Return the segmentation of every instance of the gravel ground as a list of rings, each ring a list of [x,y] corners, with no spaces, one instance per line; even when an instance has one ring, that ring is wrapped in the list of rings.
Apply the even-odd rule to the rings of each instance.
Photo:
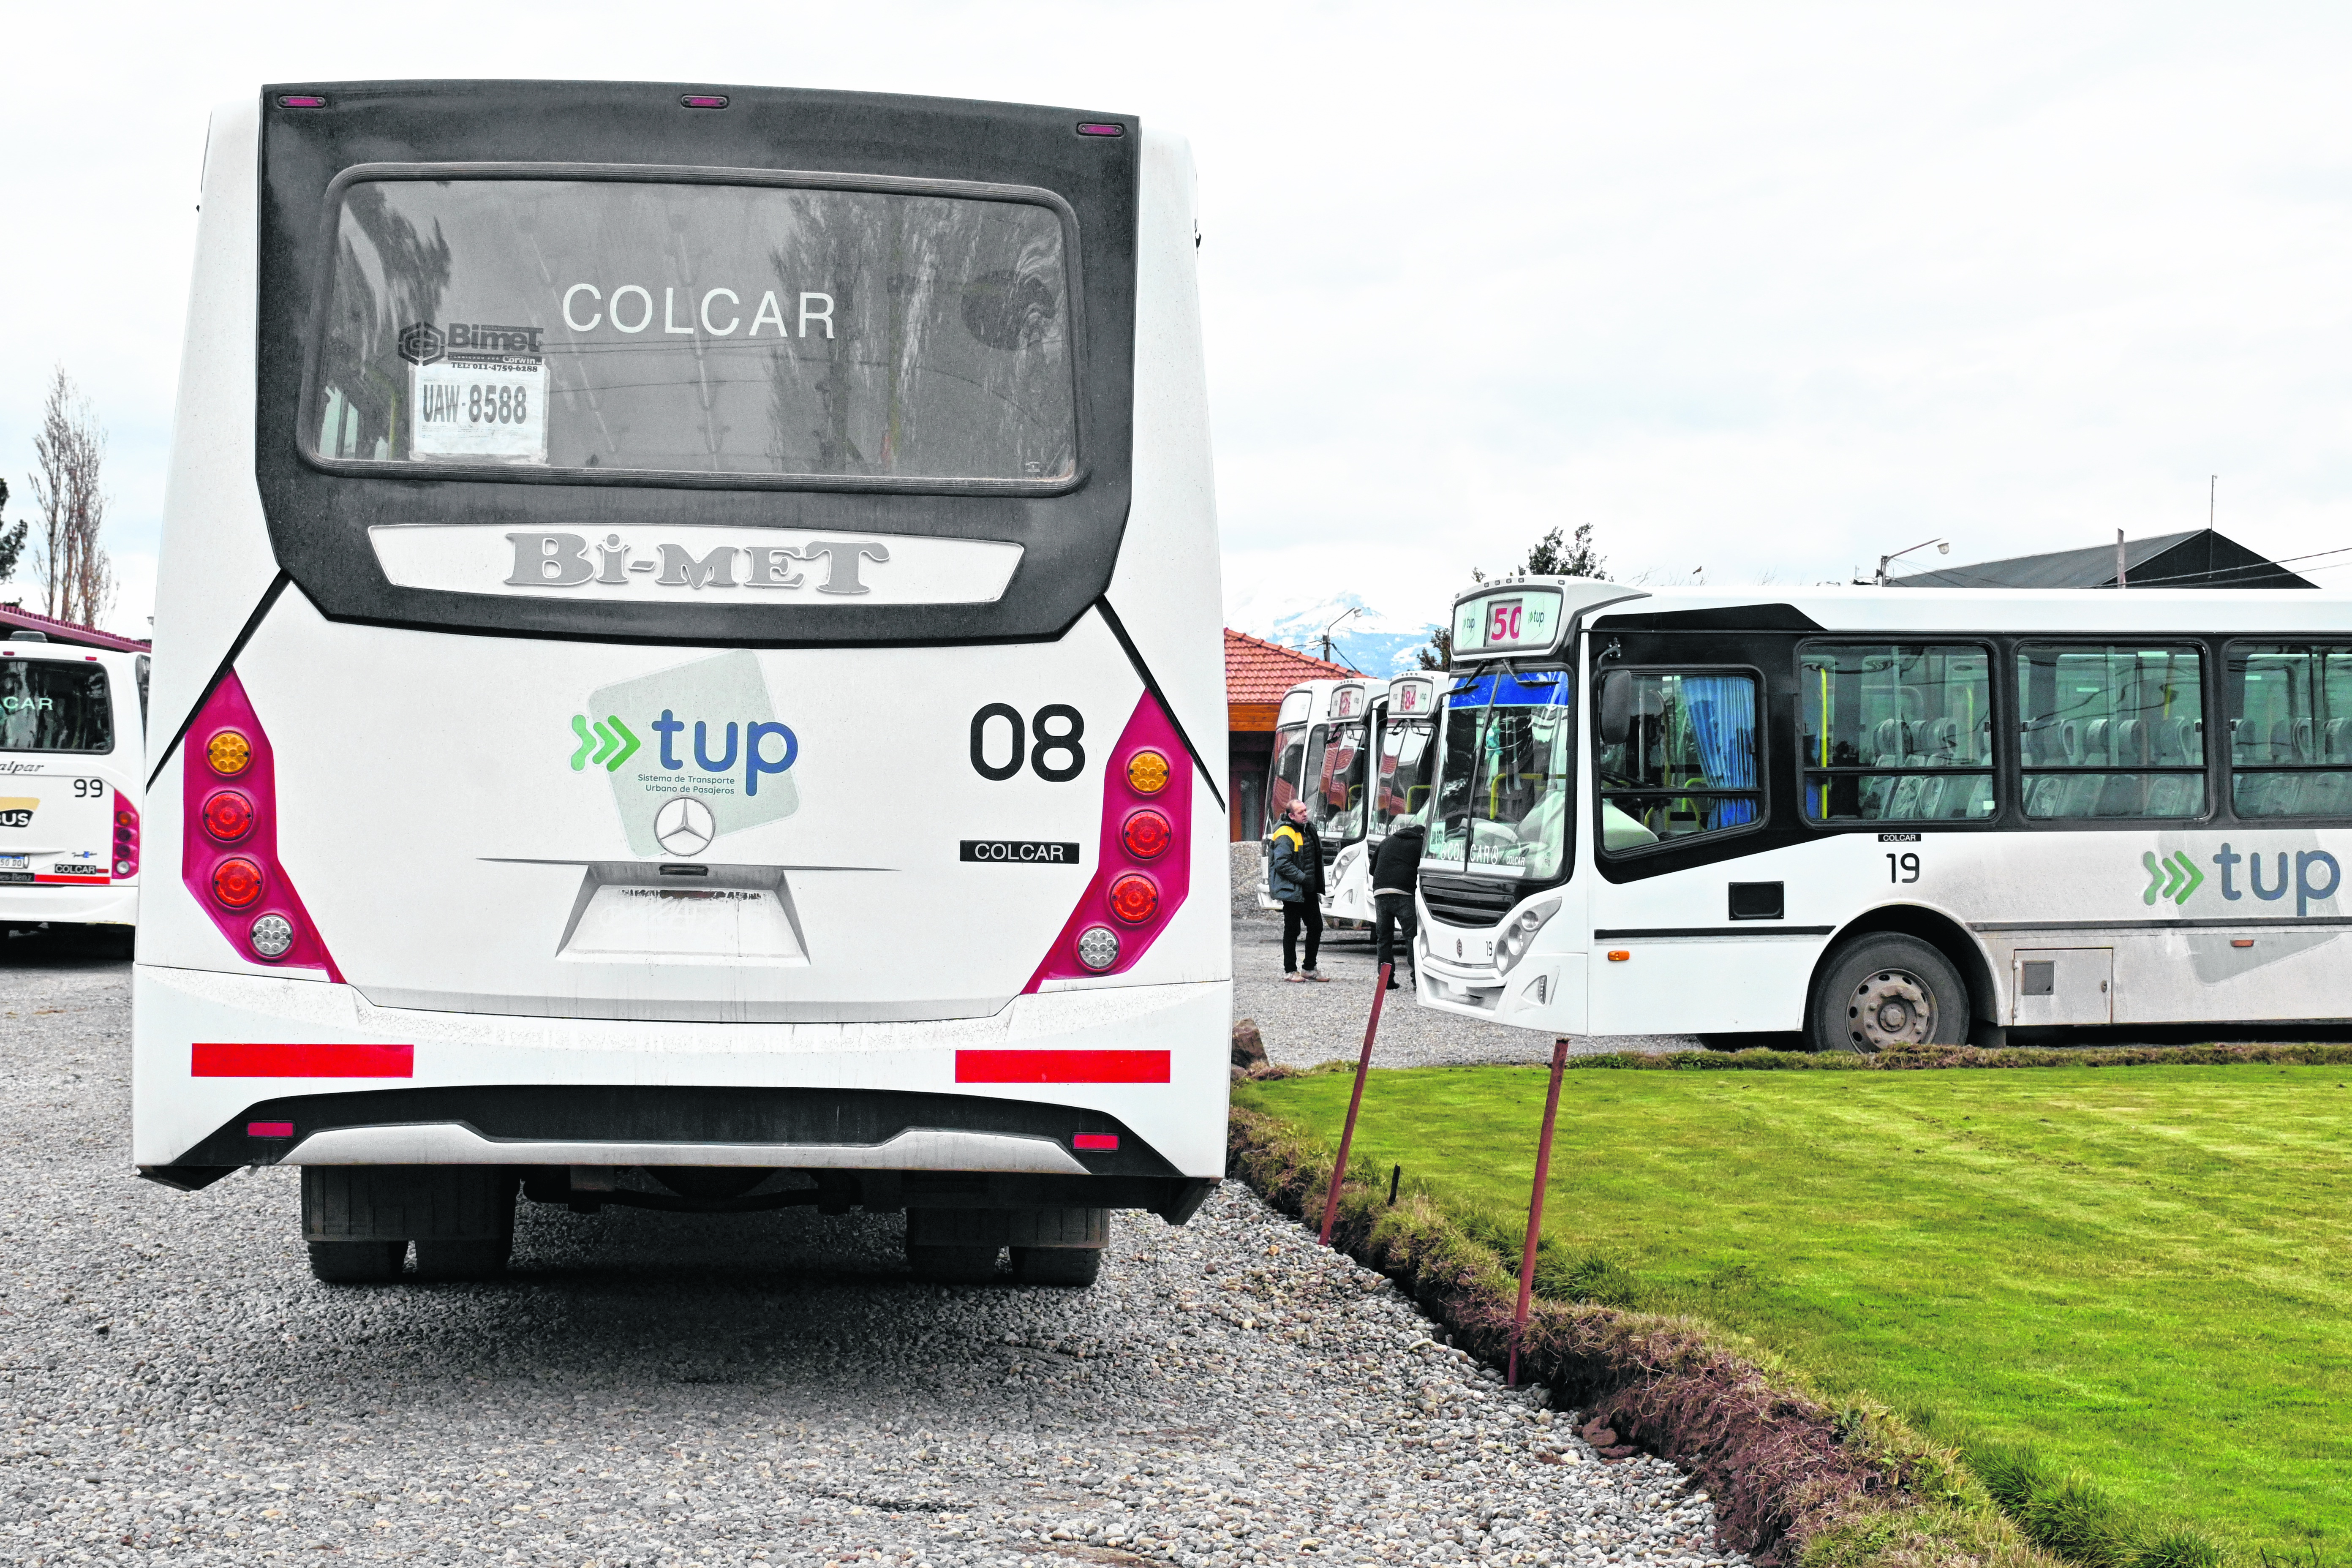
[[[1302,1068],[1338,1058],[1355,1061],[1360,1048],[1376,972],[1370,931],[1327,928],[1317,967],[1329,979],[1327,984],[1286,984],[1281,980],[1281,915],[1259,910],[1255,903],[1256,846],[1234,846],[1234,1016],[1257,1022],[1271,1062]],[[1419,1006],[1406,988],[1389,994],[1375,1050],[1376,1066],[1399,1067],[1549,1063],[1554,1037],[1547,1033],[1487,1023]],[[1570,1054],[1699,1048],[1692,1036],[1574,1037]]]
[[[857,1561],[1005,1565],[1040,1558],[1222,1566],[1260,1561],[1715,1565],[1709,1504],[1663,1461],[1602,1462],[1533,1395],[1511,1393],[1442,1342],[1402,1295],[1228,1184],[1187,1228],[1122,1214],[1099,1286],[1087,1292],[909,1284],[896,1217],[788,1212],[729,1218],[523,1207],[512,1279],[496,1285],[330,1288],[309,1279],[297,1242],[294,1172],[241,1174],[194,1196],[139,1183],[126,1168],[128,974],[123,964],[18,938],[0,954],[0,1562],[226,1563],[330,1555],[425,1563],[560,1563],[609,1568]]]

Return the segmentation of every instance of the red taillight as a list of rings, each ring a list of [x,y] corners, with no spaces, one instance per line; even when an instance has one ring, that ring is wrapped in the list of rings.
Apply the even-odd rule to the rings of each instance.
[[[140,860],[140,817],[138,810],[119,791],[113,796],[112,868],[115,878],[126,879],[137,875]]]
[[[1074,1135],[1072,1142],[1075,1150],[1084,1151],[1116,1152],[1119,1145],[1118,1134],[1079,1133]]]
[[[184,749],[181,780],[184,821],[182,834],[182,883],[205,910],[238,960],[273,967],[320,969],[335,982],[342,978],[310,919],[280,856],[280,830],[276,763],[268,735],[238,677],[233,671],[223,677],[190,722]]]
[[[1127,819],[1122,831],[1122,841],[1129,853],[1139,859],[1155,859],[1166,850],[1173,839],[1173,829],[1166,816],[1155,810],[1144,809],[1134,813]]]
[[[1158,910],[1160,900],[1158,889],[1149,879],[1136,873],[1129,873],[1116,879],[1109,889],[1108,900],[1113,915],[1129,924],[1139,924],[1150,919]]]
[[[247,796],[236,791],[224,790],[215,793],[206,799],[201,810],[200,818],[205,831],[214,839],[226,843],[243,838],[252,828],[254,818],[253,805]]]
[[[1157,697],[1143,693],[1123,731],[1108,750],[1105,771],[1097,868],[1025,989],[1033,994],[1051,980],[1109,978],[1133,970],[1181,908],[1191,891],[1192,761],[1184,741]]]
[[[232,909],[244,910],[259,899],[265,888],[265,879],[261,868],[249,859],[239,857],[225,860],[214,868],[211,879],[212,894],[223,904]]]

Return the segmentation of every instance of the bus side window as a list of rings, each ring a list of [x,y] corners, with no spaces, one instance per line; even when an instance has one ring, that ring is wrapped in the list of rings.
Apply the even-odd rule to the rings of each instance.
[[[2227,652],[2231,803],[2242,817],[2303,817],[2352,816],[2352,645],[2238,643]]]
[[[1758,681],[1751,674],[1706,671],[1676,672],[1636,669],[1622,672],[1630,681],[1628,730],[1622,742],[1601,743],[1597,760],[1605,850],[1622,852],[1664,840],[1731,830],[1759,823],[1763,815],[1759,762]]]
[[[2184,818],[2202,816],[2206,809],[2200,655],[2190,647],[2028,644],[2019,649],[2024,808],[2030,818]]]
[[[1805,772],[1803,804],[1808,820],[1821,824],[1892,820],[1988,821],[1995,808],[1989,653],[1981,645],[1880,645],[1807,646],[1800,658],[1801,761]]]

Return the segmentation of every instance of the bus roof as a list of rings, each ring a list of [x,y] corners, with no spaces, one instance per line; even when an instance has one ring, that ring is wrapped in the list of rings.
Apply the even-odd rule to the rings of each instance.
[[[1481,584],[1461,599],[1488,595],[1521,584],[1565,588],[1572,605],[1622,597],[1586,612],[1586,629],[1790,632],[1919,634],[2011,632],[2088,635],[2352,633],[2352,595],[2300,590],[2185,589],[2103,589],[2032,590],[1919,588],[1832,584],[1787,588],[1753,586],[1644,588],[1582,580],[1528,577]]]

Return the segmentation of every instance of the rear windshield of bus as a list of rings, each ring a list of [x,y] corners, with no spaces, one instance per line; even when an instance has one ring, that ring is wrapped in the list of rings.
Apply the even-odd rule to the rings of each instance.
[[[769,185],[528,179],[362,180],[343,187],[336,213],[331,272],[303,440],[318,459],[496,477],[515,470],[742,476],[751,483],[819,479],[1032,482],[1063,488],[1077,475],[1073,309],[1063,213],[1031,201]]]
[[[112,751],[114,742],[110,695],[106,671],[97,664],[21,658],[0,659],[0,751],[103,753]]]

